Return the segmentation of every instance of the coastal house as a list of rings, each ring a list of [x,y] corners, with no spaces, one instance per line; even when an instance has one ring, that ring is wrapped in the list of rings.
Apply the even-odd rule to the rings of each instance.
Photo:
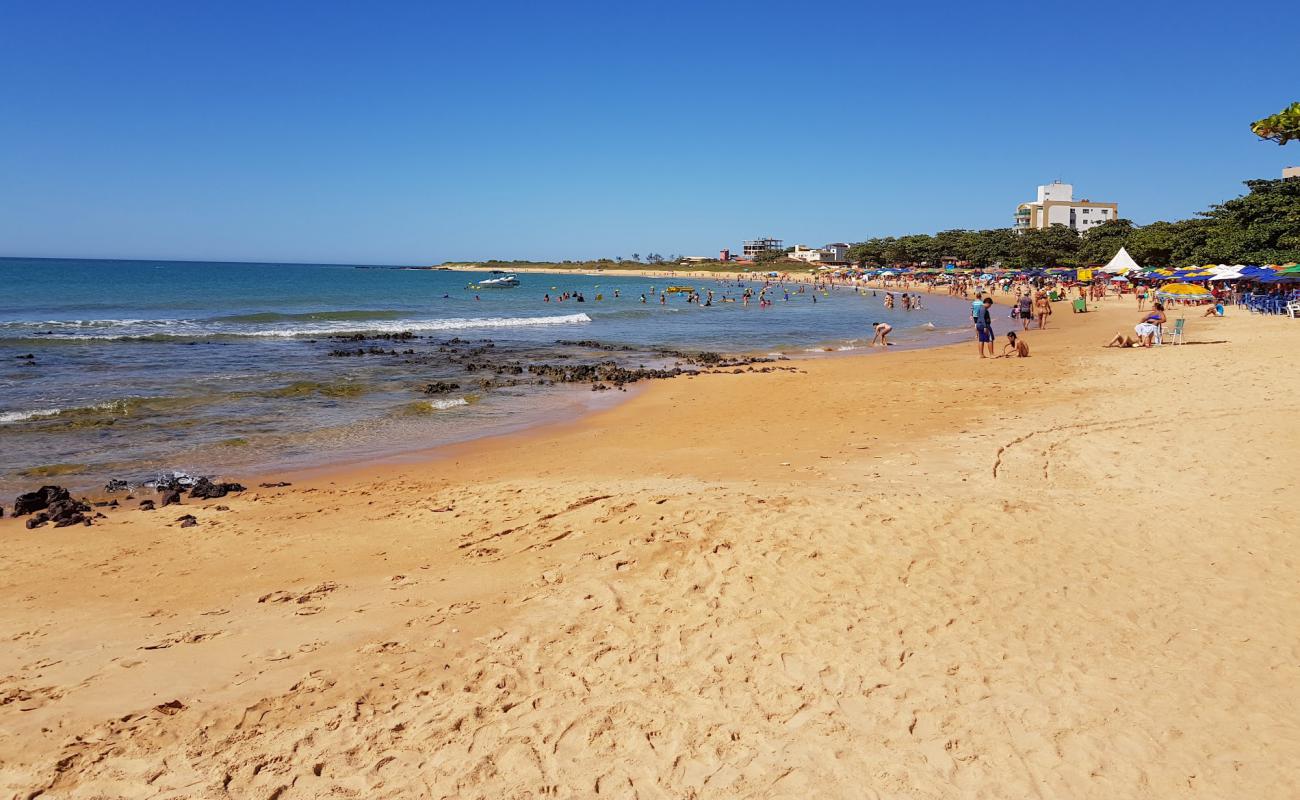
[[[1038,186],[1037,200],[1020,204],[1016,209],[1013,229],[1019,232],[1032,229],[1045,229],[1052,225],[1064,225],[1082,233],[1107,221],[1118,219],[1118,208],[1116,203],[1094,202],[1086,199],[1077,201],[1073,199],[1073,185],[1055,181],[1050,184]]]
[[[788,255],[792,258],[800,260],[813,265],[825,265],[829,266],[844,265],[848,263],[847,252],[849,244],[841,242],[839,243],[829,243],[820,248],[812,248],[802,245],[796,245]]]

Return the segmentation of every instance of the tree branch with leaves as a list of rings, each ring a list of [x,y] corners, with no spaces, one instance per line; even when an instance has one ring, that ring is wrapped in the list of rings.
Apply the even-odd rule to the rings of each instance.
[[[1295,102],[1281,112],[1256,121],[1251,124],[1251,130],[1258,136],[1263,139],[1275,141],[1280,145],[1285,145],[1290,141],[1300,139],[1300,102]]]

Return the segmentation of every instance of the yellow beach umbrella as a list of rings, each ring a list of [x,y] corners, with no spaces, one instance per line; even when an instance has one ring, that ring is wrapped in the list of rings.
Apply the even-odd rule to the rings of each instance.
[[[1209,299],[1214,296],[1203,287],[1192,284],[1175,282],[1164,285],[1157,290],[1157,297],[1179,300],[1188,300]]]

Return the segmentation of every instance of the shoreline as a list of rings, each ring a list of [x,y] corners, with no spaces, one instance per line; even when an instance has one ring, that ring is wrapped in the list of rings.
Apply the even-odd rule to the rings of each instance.
[[[628,401],[609,391],[601,397],[584,400],[585,390],[556,405],[553,412],[528,421],[472,429],[452,436],[439,436],[431,442],[385,449],[361,447],[354,451],[321,455],[319,463],[304,464],[296,457],[285,463],[278,463],[276,458],[265,459],[264,465],[249,468],[220,466],[196,467],[203,459],[183,458],[174,460],[175,465],[160,469],[158,476],[175,474],[193,477],[206,476],[216,480],[233,480],[252,485],[263,480],[277,480],[296,474],[329,473],[387,463],[413,463],[423,459],[439,459],[438,450],[480,440],[507,436],[533,429],[566,424],[586,416],[592,408]],[[62,470],[75,464],[30,464],[21,471],[33,473],[11,481],[15,493],[32,491],[44,485],[62,485],[78,496],[97,501],[123,497],[124,493],[109,494],[102,487],[123,478],[142,481],[153,477],[153,470],[82,473]],[[858,342],[849,346],[812,345],[795,349],[772,350],[776,345],[757,347],[751,345],[723,354],[729,358],[776,358],[796,365],[805,360],[870,354],[875,352],[862,343],[871,339],[865,323]],[[895,342],[892,351],[952,346],[950,341],[923,341],[935,337],[913,331],[916,341]],[[641,390],[656,379],[646,379],[627,387],[629,396]],[[937,335],[951,334],[952,328],[938,329]],[[9,498],[0,498],[0,509],[9,503]],[[871,316],[864,305],[862,314],[864,320]],[[590,388],[576,383],[569,389]],[[56,472],[42,473],[52,467],[60,469]],[[845,285],[840,291],[853,291]]]
[[[1297,407],[1297,378],[1266,367],[1295,349],[1300,331],[1271,318],[1189,319],[1189,346],[1140,351],[1102,349],[1114,329],[1133,325],[1128,306],[1106,305],[1030,336],[1032,359],[980,362],[956,345],[866,358],[808,359],[801,374],[706,375],[652,383],[630,401],[565,424],[451,447],[436,461],[357,468],[175,510],[117,512],[97,528],[26,531],[7,515],[0,523],[11,566],[2,581],[0,676],[0,788],[75,796],[148,785],[154,793],[261,795],[289,785],[288,797],[352,792],[519,796],[542,784],[576,797],[607,781],[669,796],[703,792],[724,797],[918,791],[930,796],[1117,796],[1251,796],[1300,787],[1300,723],[1287,711],[1300,668],[1284,654],[1300,617],[1287,505],[1300,431],[1271,424]],[[1229,497],[1257,513],[1248,529],[1208,510]],[[180,513],[198,516],[197,528],[175,527]],[[97,620],[93,647],[79,620]]]

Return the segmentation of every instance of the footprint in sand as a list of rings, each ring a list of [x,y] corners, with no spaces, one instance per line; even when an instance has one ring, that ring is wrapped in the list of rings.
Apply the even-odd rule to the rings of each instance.
[[[259,597],[257,603],[289,603],[306,604],[322,598],[342,586],[336,582],[327,581],[301,592],[292,592],[281,590],[274,591]]]

